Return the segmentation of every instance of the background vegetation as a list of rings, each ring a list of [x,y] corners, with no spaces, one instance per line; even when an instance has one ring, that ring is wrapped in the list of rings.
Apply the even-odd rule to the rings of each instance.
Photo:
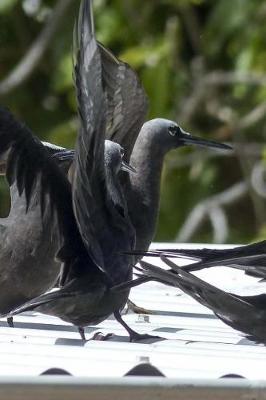
[[[174,151],[168,156],[164,167],[160,218],[157,240],[165,240],[231,242],[246,242],[265,237],[266,231],[266,178],[265,169],[266,149],[264,144],[266,137],[266,0],[94,0],[97,39],[137,70],[150,99],[149,119],[156,116],[169,118],[177,121],[187,130],[197,135],[224,141],[233,142],[235,151],[231,153],[186,149]],[[76,107],[72,78],[71,44],[73,24],[79,5],[79,0],[0,0],[0,103],[6,105],[17,115],[26,122],[37,135],[43,139],[69,147],[74,145],[77,130]],[[1,182],[1,205],[2,215],[7,212],[7,195]]]

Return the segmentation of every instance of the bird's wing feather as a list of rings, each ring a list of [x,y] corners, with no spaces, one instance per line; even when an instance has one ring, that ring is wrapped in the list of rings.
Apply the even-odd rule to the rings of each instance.
[[[162,253],[166,253],[172,256],[182,256],[191,258],[198,259],[209,262],[226,260],[232,258],[238,258],[236,257],[242,258],[246,256],[250,256],[255,255],[266,252],[266,241],[262,241],[260,242],[251,244],[243,246],[239,246],[229,249],[211,249],[207,248],[197,249],[162,249],[158,250],[158,254]]]
[[[230,249],[210,249],[206,248],[200,249],[163,249],[145,252],[132,251],[130,254],[137,254],[152,257],[160,257],[162,254],[168,257],[175,258],[189,258],[198,262],[191,264],[182,267],[184,271],[191,272],[211,267],[226,266],[243,270],[251,274],[256,272],[256,269],[259,273],[259,276],[264,277],[266,276],[266,269],[263,276],[263,272],[266,265],[266,241],[262,241],[260,242],[244,246],[240,246]]]
[[[22,305],[16,308],[9,313],[9,316],[13,316],[27,311],[32,311],[38,307],[52,302],[58,300],[65,298],[69,298],[73,297],[74,298],[77,294],[74,292],[68,291],[63,289],[59,289],[59,290],[49,293],[44,294],[37,297],[28,301]]]
[[[87,58],[83,64],[78,61],[79,54],[88,44],[87,39],[98,46],[97,52],[100,52],[100,57],[101,69],[98,63],[98,69],[101,73],[103,87],[106,93],[106,138],[120,144],[125,149],[125,160],[129,161],[132,150],[139,132],[145,120],[148,109],[148,99],[135,71],[126,63],[116,58],[112,52],[104,47],[101,43],[97,42],[95,37],[94,30],[93,16],[91,7],[87,7],[87,15],[80,13],[79,20],[75,26],[74,30],[73,49],[73,60],[74,66],[78,65],[80,77],[87,79],[88,71],[91,67],[90,63],[92,59]],[[80,36],[85,21],[89,26],[90,34],[81,43]],[[76,85],[81,83],[76,81]],[[83,18],[86,17],[86,22]]]
[[[43,217],[47,217],[58,232],[60,253],[64,256],[59,260],[67,263],[76,258],[83,246],[73,213],[71,187],[66,177],[62,172],[43,144],[32,133],[26,126],[17,121],[9,111],[0,106],[0,155],[8,150],[9,154],[7,162],[7,168],[6,177],[10,186],[14,183],[17,185],[19,194],[25,193],[27,208],[29,207],[33,193],[37,183],[40,191],[40,205]]]
[[[106,96],[102,85],[101,56],[94,34],[92,15],[91,2],[87,0],[81,2],[79,17],[75,30],[74,48],[75,52],[74,78],[75,82],[80,120],[80,130],[76,146],[75,163],[75,168],[72,187],[73,206],[80,233],[87,249],[92,255],[94,261],[102,271],[106,271],[104,261],[102,247],[106,242],[110,242],[112,233],[110,227],[112,215],[112,207],[108,207],[108,195],[106,187],[104,160],[104,138],[106,127]]]
[[[43,215],[48,202],[51,215],[55,211],[61,216],[64,212],[68,212],[71,207],[71,193],[70,185],[58,166],[42,143],[32,133],[25,125],[16,120],[12,114],[6,109],[0,106],[0,155],[8,150],[6,178],[10,186],[16,181],[20,196],[24,190],[25,193],[27,208],[30,204],[32,192],[38,180],[40,180],[40,193],[42,210]],[[65,195],[70,201],[65,201],[62,207],[60,203]],[[45,198],[48,194],[48,199]]]
[[[146,117],[148,109],[148,100],[145,92],[134,70],[126,63],[118,59],[100,43],[98,45],[101,53],[103,85],[107,93],[107,139],[111,140],[120,144],[125,149],[125,160],[129,161],[136,139]]]
[[[202,261],[182,267],[185,271],[190,272],[196,271],[212,267],[217,267],[221,266],[222,267],[226,266],[238,269],[245,271],[252,271],[252,268],[254,271],[258,268],[265,266],[266,262],[266,252],[261,254],[233,256],[225,258],[220,260],[208,261]],[[166,255],[169,256],[169,254]],[[265,273],[266,276],[266,270]]]
[[[166,258],[162,257],[163,261],[174,270],[176,274],[170,272],[143,261],[139,261],[144,270],[145,276],[152,277],[162,283],[168,284],[179,288],[200,303],[210,309],[220,317],[225,319],[228,323],[233,322],[238,315],[242,315],[248,312],[252,312],[254,309],[252,305],[239,296],[229,293],[227,293],[221,290],[193,275],[185,271]]]

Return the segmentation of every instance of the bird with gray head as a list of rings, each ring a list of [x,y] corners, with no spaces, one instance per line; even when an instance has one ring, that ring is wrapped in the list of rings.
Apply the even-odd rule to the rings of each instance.
[[[141,260],[142,273],[146,276],[147,280],[154,280],[164,284],[179,288],[180,289],[201,304],[212,310],[216,316],[229,326],[244,333],[250,340],[266,344],[266,294],[262,294],[250,296],[242,296],[226,292],[208,283],[179,267],[175,263],[168,259],[165,255],[161,254],[161,258],[164,263],[172,269],[168,270],[163,269]]]
[[[136,231],[136,249],[147,250],[155,234],[159,205],[161,173],[165,155],[171,150],[187,145],[203,146],[225,150],[231,150],[231,147],[225,144],[207,140],[193,136],[183,130],[174,121],[158,118],[144,123],[148,109],[148,101],[144,89],[141,85],[136,74],[129,65],[119,60],[101,44],[97,43],[101,56],[98,66],[101,70],[103,84],[107,93],[107,138],[121,144],[125,151],[125,158],[136,170],[136,174],[131,174],[122,180],[123,187],[128,207],[129,216]],[[82,28],[81,18],[74,32],[74,61],[77,66],[76,58],[77,50],[86,43],[86,39],[81,43],[75,38],[79,37],[76,32]],[[91,79],[88,75],[89,62],[96,62],[89,56],[83,64],[79,64],[80,75],[85,79]],[[87,16],[90,22],[92,29],[91,33],[96,43],[93,20],[92,7],[90,7],[90,12]],[[76,86],[79,90],[80,81],[76,80]],[[95,98],[95,93],[89,94]]]
[[[107,109],[106,116],[106,137],[120,143],[125,149],[125,159],[129,160],[136,167],[137,173],[127,179],[123,179],[123,187],[128,205],[130,218],[136,230],[136,247],[146,251],[154,235],[159,205],[160,179],[163,160],[165,155],[169,150],[188,144],[203,145],[225,149],[230,146],[195,138],[186,133],[174,122],[161,119],[153,120],[143,124],[147,110],[147,97],[133,70],[126,64],[116,58],[111,52],[104,48],[101,44],[96,43],[101,57],[97,60],[104,88],[107,94],[106,105]],[[36,211],[32,202],[31,206],[32,218],[28,219],[23,212],[25,200],[23,195],[19,196],[14,185],[12,191],[17,200],[14,206],[14,216],[16,216],[16,209],[22,212],[19,226],[25,237],[35,231],[39,233],[32,242],[30,247],[23,243],[19,243],[20,257],[22,267],[28,260],[28,254],[35,253],[35,272],[43,269],[47,271],[51,270],[52,278],[50,284],[54,282],[54,273],[55,269],[53,243],[50,233],[51,227],[41,223],[38,201],[36,199]],[[85,18],[81,14],[74,33],[74,63],[79,72],[79,77],[75,82],[78,91],[83,80],[91,79],[88,72],[95,60],[90,56],[91,48],[87,46],[87,35],[81,42],[79,38]],[[92,39],[96,42],[93,26],[93,16],[90,8],[87,8],[86,23],[90,24]],[[70,151],[60,151],[58,158],[70,162],[74,154]],[[72,181],[76,164],[72,163],[69,173],[70,180]],[[86,51],[89,55],[82,60],[76,56],[80,53]],[[96,102],[95,93],[89,93],[89,97]],[[47,252],[46,248],[52,241],[51,251]],[[35,189],[37,199],[39,198],[38,184]],[[23,290],[27,291],[28,284],[26,279]],[[17,300],[17,306],[21,295],[18,291]],[[48,257],[42,257],[42,250]],[[14,272],[16,269],[16,261],[13,265]],[[9,238],[12,246],[12,239],[10,234]],[[19,286],[24,285],[23,279]],[[86,105],[81,105],[86,111]],[[46,228],[40,231],[41,226]],[[49,256],[51,267],[49,269]],[[26,300],[21,296],[21,301]],[[4,162],[0,166],[5,167]],[[29,296],[33,295],[30,290]],[[82,102],[83,98],[78,99]]]
[[[124,223],[127,217],[117,175],[120,170],[132,172],[132,168],[122,161],[122,153],[120,145],[113,142],[106,141],[104,162],[105,170],[105,178],[102,182],[106,191],[105,205],[112,214],[116,214],[115,218],[116,224],[104,228],[103,221],[106,225],[105,217],[99,218],[100,213],[97,206],[93,206],[91,220],[97,219],[99,225],[94,228],[87,225],[84,239],[93,234],[94,238],[92,251],[88,251],[85,247],[73,222],[74,216],[68,212],[66,216],[68,228],[64,226],[65,222],[60,220],[60,236],[64,235],[64,243],[57,255],[58,259],[64,264],[61,276],[61,288],[56,291],[36,297],[17,308],[9,315],[13,316],[25,311],[33,310],[58,317],[77,326],[83,340],[85,340],[84,327],[90,324],[98,324],[113,313],[130,334],[131,341],[146,338],[146,336],[139,335],[130,329],[121,318],[119,312],[127,300],[129,289],[120,292],[112,291],[113,286],[130,280],[132,275],[132,268],[130,260],[126,261],[126,256],[119,256],[120,247],[132,247],[134,243],[134,231],[129,224]],[[96,229],[103,237],[95,240]],[[99,206],[103,208],[101,198],[97,196]],[[112,221],[112,216],[107,215],[109,225]],[[83,202],[83,197],[77,195],[77,200]],[[55,198],[54,208],[60,207]],[[125,238],[124,225],[126,225],[127,233]],[[122,244],[118,243],[120,234]],[[69,201],[69,195],[64,199]],[[110,238],[111,232],[115,237]],[[91,238],[87,243],[92,243]],[[100,169],[98,163],[96,169]],[[100,263],[96,265],[95,260]],[[71,225],[69,219],[73,221]],[[72,245],[69,243],[73,240]]]
[[[134,249],[135,233],[129,218],[126,205],[117,175],[122,165],[121,146],[112,142],[104,142],[104,135],[106,128],[106,94],[103,84],[100,63],[100,51],[91,33],[90,19],[87,18],[91,4],[85,0],[81,2],[79,22],[78,41],[87,43],[79,47],[75,72],[77,87],[77,95],[81,128],[77,142],[75,155],[72,186],[40,143],[29,131],[21,130],[18,124],[15,129],[10,129],[8,123],[16,125],[6,111],[0,120],[0,154],[9,149],[7,177],[12,184],[15,179],[20,194],[24,189],[26,198],[29,203],[35,178],[40,175],[40,202],[42,214],[56,215],[55,222],[59,232],[59,250],[56,257],[62,264],[60,280],[62,287],[57,291],[39,296],[12,311],[10,317],[26,310],[35,310],[57,316],[79,327],[79,330],[84,340],[84,326],[101,322],[113,312],[116,318],[128,331],[131,339],[139,339],[147,336],[139,335],[130,329],[121,319],[120,310],[124,306],[128,296],[132,274],[131,258],[123,253]],[[83,65],[88,60],[87,74],[91,79],[86,79],[80,74],[79,65]],[[124,285],[123,292],[112,290],[120,285]],[[94,98],[90,97],[89,93],[94,93]],[[13,135],[7,134],[11,130]],[[126,170],[133,170],[129,166]]]
[[[129,65],[119,60],[101,44],[97,44],[101,56],[98,62],[98,66],[101,70],[101,76],[107,95],[107,121],[106,138],[119,143],[125,150],[125,160],[135,167],[137,173],[122,181],[131,221],[136,230],[136,249],[147,250],[155,234],[159,206],[161,173],[165,155],[171,150],[188,145],[216,148],[223,150],[231,150],[230,146],[220,143],[193,136],[186,132],[173,121],[159,118],[144,123],[148,108],[147,96],[136,75]],[[78,39],[84,18],[80,17],[74,31],[73,51],[74,64],[84,80],[89,79],[88,72],[90,67],[89,63],[96,63],[89,53],[92,49],[88,49],[88,56],[83,63],[76,58],[79,51],[84,51],[83,46],[86,46],[86,37],[81,43]],[[91,27],[91,35],[96,43],[93,20],[92,7],[86,16]],[[78,91],[81,79],[76,79],[75,84]],[[95,93],[90,93],[90,97],[95,101]],[[68,175],[72,177],[72,167]]]
[[[0,294],[0,313],[7,313],[13,308],[22,304],[26,301],[47,291],[54,283],[59,272],[59,264],[54,261],[56,250],[58,245],[53,234],[53,224],[51,219],[42,220],[40,209],[41,189],[39,182],[31,188],[33,197],[27,213],[28,197],[18,189],[16,184],[10,186],[11,200],[11,210],[8,218],[1,219],[0,233],[2,245],[0,249],[0,287],[4,287]],[[118,61],[104,48],[100,44],[96,44],[98,49],[101,53],[101,61],[98,60],[97,66],[102,65],[100,72],[107,96],[105,101],[107,109],[106,115],[107,119],[106,139],[119,140],[126,144],[128,139],[126,129],[130,129],[131,135],[135,135],[139,128],[139,118],[142,125],[142,100],[146,105],[146,98],[135,74],[128,65]],[[79,41],[85,16],[81,14],[74,33],[74,64],[80,78],[74,81],[78,92],[82,79],[89,79],[88,72],[91,63],[89,46],[86,37]],[[60,164],[65,174],[68,174],[71,183],[75,170],[73,162],[75,151],[64,149],[46,142],[43,142],[46,148]],[[15,123],[10,113],[2,109],[0,115],[0,129],[5,130],[10,129],[11,137],[20,136],[23,130],[27,136],[28,128],[22,124]],[[133,110],[135,101],[140,109],[134,116],[129,115],[126,127],[121,126],[118,109],[124,114],[124,107],[127,107],[126,92],[128,88],[124,86],[124,82],[129,85],[134,100],[131,104]],[[6,175],[10,182],[10,172],[7,166],[7,159],[10,154],[10,149],[1,154],[0,163],[0,173]],[[90,24],[94,40],[93,22],[91,10],[87,7],[86,16],[86,24]],[[85,47],[89,57],[83,60],[77,55],[81,53],[85,54]],[[34,146],[31,150],[28,143],[29,152],[34,153]],[[109,76],[110,66],[114,73]],[[118,103],[123,96],[123,105]],[[56,180],[56,176],[51,176],[50,179]],[[89,94],[95,102],[93,93]],[[84,97],[80,97],[78,101],[82,102]],[[81,104],[84,110],[87,105]],[[35,275],[39,279],[34,279]]]
[[[125,188],[125,192],[128,205],[130,218],[136,230],[136,234],[137,240],[136,245],[136,249],[147,250],[155,234],[159,206],[161,173],[165,155],[171,150],[188,145],[202,146],[229,150],[230,146],[194,136],[185,131],[173,121],[158,118],[145,123],[139,133],[130,158],[130,164],[135,167],[138,172],[134,176],[130,176]]]

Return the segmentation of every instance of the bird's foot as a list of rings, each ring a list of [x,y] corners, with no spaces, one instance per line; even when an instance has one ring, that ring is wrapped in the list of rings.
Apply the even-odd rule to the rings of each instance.
[[[92,337],[90,340],[105,341],[114,336],[114,334],[112,333],[105,334],[105,335],[101,332],[96,332]]]
[[[127,325],[127,324],[122,318],[119,311],[115,311],[114,314],[115,317],[118,322],[125,328],[128,333],[130,338],[130,342],[138,342],[144,340],[148,340],[155,341],[162,340],[164,339],[158,336],[154,336],[147,334],[140,334],[136,332]]]
[[[133,331],[131,332],[130,333],[130,342],[136,343],[144,340],[151,340],[152,342],[160,340],[163,340],[163,338],[159,336],[150,335],[148,334],[140,334],[134,331]]]
[[[14,324],[13,317],[7,317],[7,322],[8,326],[14,328]]]
[[[126,313],[130,310],[135,313],[138,314],[153,314],[153,311],[151,310],[146,309],[138,306],[130,300],[128,298],[127,304],[127,308]]]

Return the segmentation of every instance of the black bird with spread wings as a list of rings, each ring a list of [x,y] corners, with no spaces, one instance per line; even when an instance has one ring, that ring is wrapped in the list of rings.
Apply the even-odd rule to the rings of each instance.
[[[138,248],[147,249],[153,237],[155,231],[159,201],[160,177],[164,156],[170,150],[186,144],[191,144],[228,149],[226,145],[193,137],[185,132],[173,121],[158,119],[150,121],[143,125],[147,111],[147,99],[144,91],[135,73],[127,64],[122,62],[95,40],[91,9],[87,7],[86,16],[81,14],[74,33],[74,46],[75,81],[77,92],[79,96],[79,107],[85,110],[91,100],[97,105],[101,104],[101,99],[96,98],[98,93],[89,92],[82,93],[82,87],[89,85],[91,78],[88,73],[95,62],[93,46],[97,46],[97,65],[93,73],[98,73],[105,93],[106,120],[105,136],[110,139],[120,143],[125,149],[125,159],[130,160],[135,166],[138,172],[127,179],[121,176],[123,187],[129,210],[129,216],[136,231],[136,242]],[[31,246],[23,242],[13,246],[10,233],[6,235],[14,254],[20,253],[20,262],[13,259],[12,266],[8,257],[5,264],[7,270],[5,285],[8,281],[12,286],[14,281],[8,272],[12,268],[17,278],[21,274],[15,272],[21,270],[25,279],[18,279],[18,290],[13,286],[13,291],[8,291],[7,299],[3,302],[4,308],[0,308],[0,312],[4,313],[9,311],[12,307],[17,306],[29,298],[46,290],[54,281],[58,268],[53,260],[57,244],[51,236],[52,226],[50,222],[42,222],[39,208],[41,185],[36,185],[33,190],[36,194],[36,202],[30,204],[31,218],[24,213],[25,203],[24,192],[20,197],[14,184],[12,190],[16,199],[13,209],[15,218],[19,212],[22,217],[19,223],[20,231],[24,231],[24,237],[31,237]],[[34,254],[35,273],[40,277],[36,290],[32,290],[31,268],[28,269],[28,274],[23,273],[24,267],[29,261],[30,254]],[[88,238],[82,237],[88,246],[93,246],[95,253],[95,260],[102,258],[101,251],[97,251],[97,242],[91,234],[91,245]],[[58,158],[67,161],[67,167],[71,162],[75,152],[61,150]],[[74,182],[77,167],[75,161],[71,166],[68,174],[70,181]],[[84,29],[83,24],[90,24],[90,34],[84,34],[80,41],[81,34]],[[12,230],[18,233],[17,227],[9,220]],[[5,171],[5,159],[0,163],[1,170]],[[42,286],[42,277],[44,270],[47,278]],[[63,283],[66,272],[66,267],[60,277]],[[79,154],[79,159],[83,166],[87,163]],[[56,181],[56,175],[50,174],[51,180]],[[20,126],[18,131],[28,130],[24,127]],[[5,126],[5,117],[3,117],[1,126]],[[34,153],[34,146],[29,152]],[[12,158],[8,165],[12,165]],[[14,137],[17,134],[13,129]],[[85,57],[80,57],[81,52]]]
[[[14,172],[12,168],[16,169],[19,177],[34,170],[35,164],[25,158],[24,164],[21,157],[18,163],[20,148],[18,142],[23,140],[31,134],[26,126],[17,122],[8,110],[0,109],[0,128],[2,132],[8,131],[7,143],[3,145],[3,150],[0,157],[0,174],[5,174],[10,185],[11,203],[9,217],[0,219],[0,313],[5,314],[27,301],[53,287],[58,277],[60,265],[55,259],[56,252],[58,245],[51,216],[42,219],[40,204],[43,198],[40,178],[36,178],[37,184],[33,184],[34,176],[27,176],[26,191],[22,191],[24,178],[19,182],[19,188],[14,183]],[[143,89],[135,73],[127,64],[120,61],[101,45],[97,43],[98,48],[97,65],[105,93],[106,119],[106,128],[104,132],[106,138],[117,142],[127,149],[126,153],[130,154],[138,133],[144,121],[147,110],[147,99]],[[90,41],[90,35],[95,43],[93,24],[93,16],[90,8],[86,8],[86,16],[81,14],[75,30],[73,39],[74,61],[76,72],[75,83],[77,92],[80,92],[80,86],[90,80],[88,72],[94,57],[90,57],[90,45],[85,41]],[[66,149],[44,142],[44,146],[57,162],[65,175],[72,182],[76,164],[73,162],[75,151]],[[36,139],[30,148],[32,142],[25,140],[24,154],[33,156],[36,148]],[[90,24],[91,34],[80,39],[83,23]],[[52,180],[51,185],[57,181],[58,175],[47,172],[47,178]],[[78,101],[82,103],[89,100],[86,96],[80,95]],[[88,96],[95,102],[99,101],[94,97],[94,93],[88,92]],[[38,150],[35,157],[37,162],[39,155]],[[79,56],[80,52],[84,54],[83,58]],[[18,168],[25,168],[20,172]],[[35,174],[38,175],[38,166]],[[81,105],[86,108],[86,103]],[[125,159],[130,157],[125,154]]]
[[[121,292],[113,291],[112,288],[132,279],[132,267],[130,258],[120,253],[134,249],[135,232],[129,219],[126,204],[118,177],[119,171],[124,168],[132,169],[122,162],[122,149],[120,145],[109,141],[104,141],[108,120],[106,91],[103,84],[99,49],[92,33],[90,2],[86,0],[81,2],[79,22],[76,30],[78,39],[77,56],[75,67],[75,74],[80,121],[80,131],[77,142],[75,157],[72,169],[72,186],[45,148],[26,128],[17,123],[6,110],[0,109],[0,153],[9,150],[7,169],[7,178],[11,185],[15,180],[20,194],[24,189],[26,200],[30,203],[33,186],[40,175],[40,203],[43,216],[54,215],[55,224],[58,231],[59,250],[56,257],[63,264],[60,279],[62,287],[58,290],[35,298],[12,311],[11,316],[27,310],[35,310],[57,316],[79,327],[79,331],[84,339],[84,326],[100,322],[113,313],[128,331],[132,339],[140,337],[121,320],[120,311],[127,299],[130,286]],[[81,74],[79,68],[86,65],[86,74]]]
[[[98,62],[103,87],[106,93],[106,138],[120,144],[125,150],[125,160],[135,167],[137,173],[121,178],[125,196],[128,206],[129,216],[136,231],[136,249],[147,250],[155,234],[159,206],[161,173],[165,155],[170,151],[186,145],[191,145],[215,148],[223,150],[231,150],[230,146],[190,135],[178,126],[176,122],[160,118],[145,122],[148,108],[148,101],[144,90],[136,74],[128,64],[118,59],[101,44],[97,42],[98,51],[100,55]],[[90,59],[90,47],[86,48],[89,55],[82,60],[77,58],[78,50],[85,51],[87,37],[80,43],[79,34],[84,20],[81,15],[74,31],[73,47],[74,51],[74,64],[79,70],[79,77],[74,80],[78,92],[83,82],[91,78],[88,75],[89,63],[94,62],[93,58]],[[93,25],[93,18],[92,9],[87,14],[91,28],[91,36],[96,43]],[[72,183],[75,164],[71,165],[69,172],[69,178]],[[87,96],[97,103],[96,94],[90,92]],[[0,168],[5,166],[0,163]]]

